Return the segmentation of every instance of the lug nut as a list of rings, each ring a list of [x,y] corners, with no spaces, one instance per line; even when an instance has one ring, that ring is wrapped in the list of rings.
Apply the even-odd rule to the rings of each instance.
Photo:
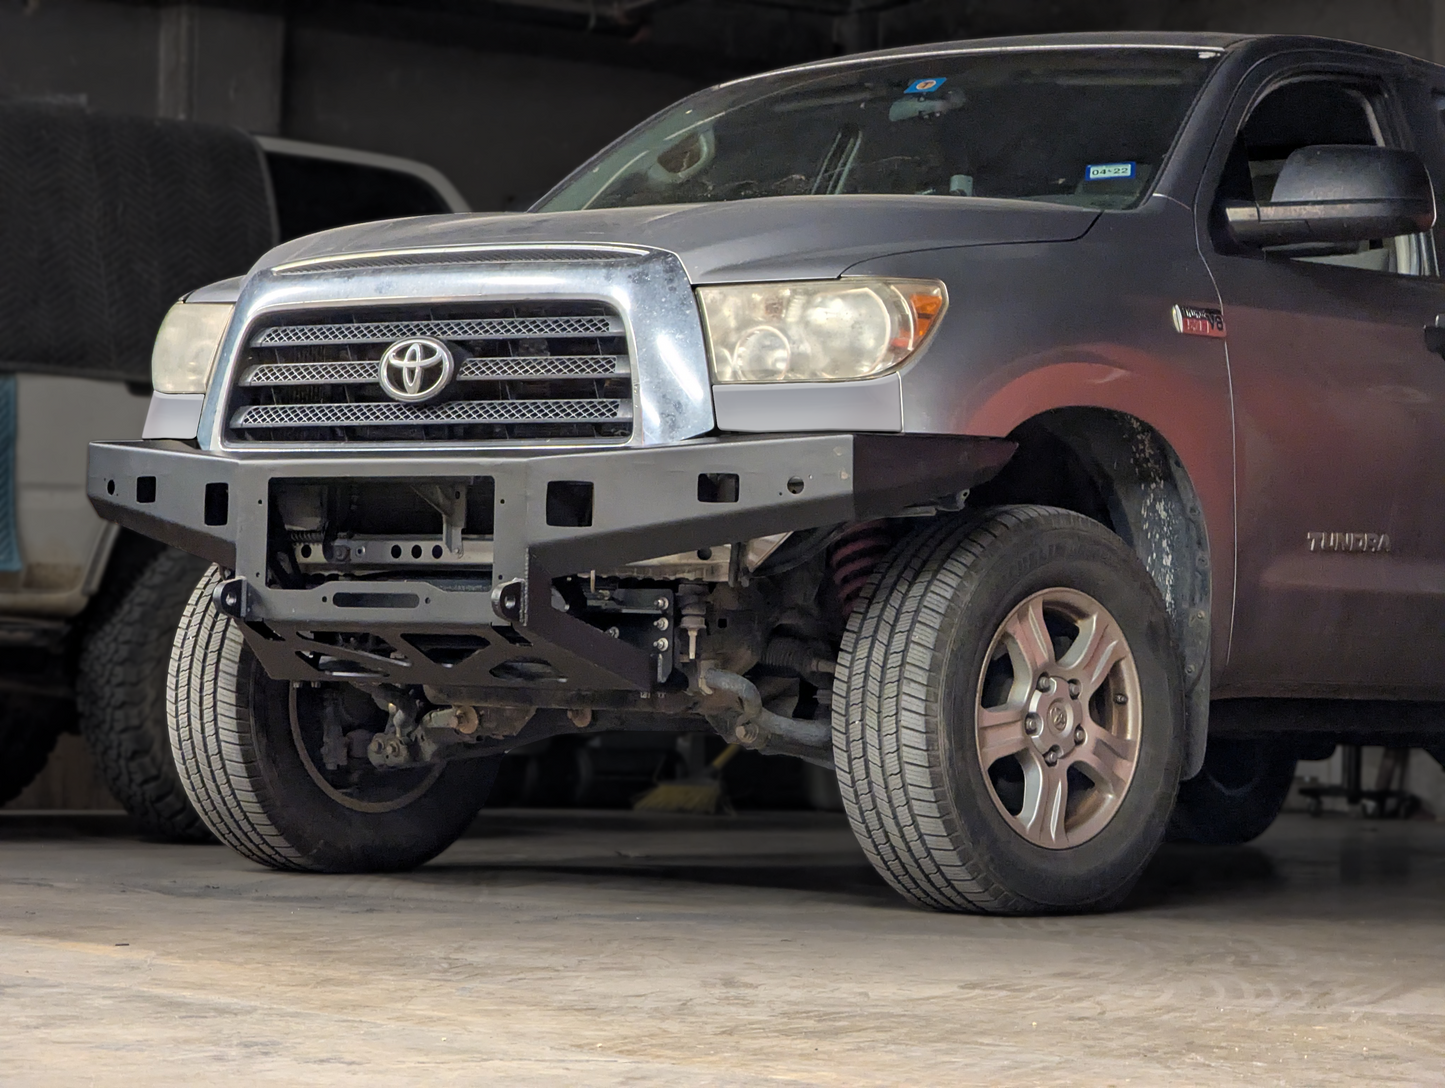
[[[1046,674],[1041,674],[1038,679],[1036,686],[1038,691],[1045,693],[1051,691],[1054,683],[1052,679]]]
[[[1072,679],[1068,681],[1068,689],[1071,697],[1077,698],[1079,696],[1081,689],[1081,683],[1076,679]]]
[[[1080,745],[1084,743],[1086,739],[1086,734],[1084,728],[1081,726],[1077,726],[1074,731],[1074,740],[1076,745]]]
[[[1121,692],[1114,695],[1114,702],[1118,705],[1125,705],[1128,701],[1128,696],[1124,693]]]
[[[1051,747],[1044,755],[1044,760],[1047,766],[1052,767],[1056,766],[1059,760],[1059,751],[1057,747]]]
[[[1024,728],[1026,733],[1031,736],[1036,736],[1041,731],[1042,723],[1042,719],[1038,714],[1030,712],[1025,716],[1024,723]]]

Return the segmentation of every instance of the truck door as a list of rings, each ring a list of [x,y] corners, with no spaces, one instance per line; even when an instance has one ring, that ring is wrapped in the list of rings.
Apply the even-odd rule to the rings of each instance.
[[[1316,245],[1264,253],[1234,245],[1217,211],[1222,200],[1268,200],[1286,156],[1300,147],[1321,144],[1372,144],[1414,149],[1415,141],[1386,73],[1325,67],[1276,71],[1234,114],[1236,127],[1214,186],[1200,190],[1209,214],[1205,254],[1221,295],[1235,410],[1238,581],[1230,652],[1218,695],[1401,695],[1408,686],[1421,696],[1442,690],[1442,653],[1440,539],[1423,540],[1417,508],[1429,498],[1421,490],[1424,466],[1438,493],[1442,359],[1425,351],[1422,327],[1445,309],[1432,238],[1428,233],[1378,239],[1344,250]]]

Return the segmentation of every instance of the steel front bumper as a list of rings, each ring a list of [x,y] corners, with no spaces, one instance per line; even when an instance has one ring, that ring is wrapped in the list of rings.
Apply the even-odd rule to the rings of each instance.
[[[247,639],[270,674],[281,679],[322,678],[303,649],[318,633],[366,632],[404,649],[383,659],[352,655],[362,668],[394,682],[498,684],[496,665],[517,659],[547,663],[570,689],[647,689],[656,673],[647,654],[552,606],[553,578],[776,533],[886,516],[977,485],[994,475],[1013,453],[1013,442],[981,437],[836,434],[705,439],[665,447],[555,452],[532,450],[479,455],[344,453],[214,453],[167,441],[91,443],[87,491],[99,514],[121,525],[232,569],[244,583],[231,609],[247,621]],[[493,593],[451,588],[417,577],[381,582],[329,582],[306,590],[268,586],[265,571],[272,480],[471,480],[490,476],[495,487]],[[465,663],[442,665],[413,650],[407,634],[483,632],[489,645]],[[548,523],[546,494],[553,481],[592,485],[591,525],[559,526]],[[737,477],[735,501],[723,501],[699,479],[716,480],[720,473]],[[337,592],[345,587],[386,592]]]

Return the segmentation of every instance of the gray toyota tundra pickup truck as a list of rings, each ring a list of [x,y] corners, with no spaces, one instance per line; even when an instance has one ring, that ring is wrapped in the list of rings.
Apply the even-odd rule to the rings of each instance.
[[[851,823],[874,866],[911,902],[940,909],[1003,912],[1098,909],[1119,903],[1165,836],[1241,842],[1270,824],[1300,758],[1343,741],[1434,745],[1445,729],[1445,405],[1445,295],[1436,261],[1436,186],[1445,179],[1445,69],[1391,53],[1323,39],[1213,35],[1082,35],[940,44],[841,58],[723,84],[680,102],[606,148],[523,215],[445,215],[332,230],[274,248],[239,285],[198,291],[172,309],[156,345],[148,441],[92,444],[88,493],[103,515],[214,563],[189,603],[173,650],[168,693],[174,757],[198,811],[219,837],[256,862],[301,871],[393,870],[430,859],[464,830],[485,796],[500,752],[550,735],[622,728],[711,729],[745,745],[834,766]]]

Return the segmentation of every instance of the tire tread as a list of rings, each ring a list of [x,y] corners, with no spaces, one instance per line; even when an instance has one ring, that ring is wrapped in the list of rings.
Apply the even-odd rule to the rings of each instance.
[[[179,597],[206,569],[202,560],[168,548],[158,553],[104,604],[84,638],[78,667],[77,696],[80,727],[102,780],[128,813],[149,833],[175,841],[207,842],[212,836],[186,794],[174,762],[167,737],[165,697],[159,682],[168,664],[174,636]]]
[[[199,582],[183,614],[168,671],[166,693],[174,758],[187,792],[202,819],[218,839],[252,861],[274,868],[299,871],[308,868],[298,852],[288,846],[266,814],[268,808],[254,746],[245,727],[245,693],[236,690],[243,639],[232,620],[211,606],[211,595],[222,579],[219,570],[213,567]]]

